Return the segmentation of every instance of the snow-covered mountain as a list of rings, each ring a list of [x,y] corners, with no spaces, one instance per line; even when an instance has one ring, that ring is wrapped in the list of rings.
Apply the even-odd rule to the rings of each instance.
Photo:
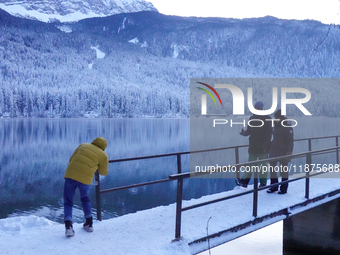
[[[150,117],[190,117],[190,78],[260,77],[303,78],[339,77],[340,58],[339,41],[340,31],[338,27],[328,26],[316,21],[281,20],[271,17],[238,20],[234,19],[167,16],[154,11],[145,11],[133,13],[124,13],[103,17],[86,19],[67,24],[48,23],[15,17],[0,9],[0,117]],[[319,93],[320,88],[316,87],[312,92],[319,95],[308,109],[315,116],[327,116],[340,117],[338,100],[333,100]],[[271,96],[267,91],[259,90],[258,98],[271,102]],[[221,110],[228,115],[233,106],[225,104]],[[329,91],[339,92],[338,82]],[[323,102],[328,102],[327,108]]]
[[[130,13],[142,11],[158,11],[151,3],[144,0],[43,0],[39,1],[31,0],[0,0],[0,8],[15,16],[39,20],[45,22],[61,21],[62,22],[72,22],[87,18],[98,17],[103,17],[121,13]]]

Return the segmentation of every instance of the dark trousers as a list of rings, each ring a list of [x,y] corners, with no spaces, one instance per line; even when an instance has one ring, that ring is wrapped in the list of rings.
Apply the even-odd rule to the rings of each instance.
[[[289,172],[287,171],[274,171],[275,166],[277,166],[277,170],[278,168],[279,170],[282,165],[282,168],[289,166],[287,160],[282,161],[284,162],[276,161],[270,161],[270,175],[271,185],[274,184],[278,183],[278,178],[277,173],[281,173],[280,174],[282,178],[282,181],[284,181],[288,180]],[[280,190],[287,193],[288,183],[285,183],[281,185],[280,186]],[[277,186],[274,186],[270,189],[277,190],[278,190],[278,184]],[[278,167],[277,164],[277,163],[279,163]]]
[[[248,160],[249,162],[259,160],[267,159],[268,155],[267,153],[249,153],[249,157]],[[259,174],[260,178],[260,183],[262,186],[266,186],[267,180],[267,172],[262,171],[261,170]],[[245,172],[242,177],[241,180],[244,184],[248,185],[249,182],[252,175],[252,174],[251,170],[250,172]],[[264,163],[260,163],[262,164],[258,164],[258,168],[261,169],[262,169],[262,165],[267,165]],[[255,164],[251,164],[250,167],[256,165],[256,162]]]

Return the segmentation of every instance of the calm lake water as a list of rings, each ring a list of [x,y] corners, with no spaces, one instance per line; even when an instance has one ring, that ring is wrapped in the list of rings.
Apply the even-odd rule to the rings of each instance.
[[[63,177],[69,158],[80,143],[90,142],[98,136],[104,137],[109,142],[106,151],[110,159],[114,159],[189,151],[189,137],[190,129],[189,120],[185,119],[0,119],[0,141],[2,145],[0,156],[1,163],[0,182],[0,218],[4,218],[9,216],[35,214],[59,222],[63,222],[63,212],[62,197],[64,181]],[[165,205],[175,202],[176,182],[163,183],[120,191],[103,195],[103,218],[109,218],[161,205]],[[110,164],[109,169],[109,174],[101,179],[102,189],[166,178],[177,171],[176,156],[171,157]],[[207,181],[197,179],[185,182],[184,189],[184,198],[188,199],[223,191],[228,187],[233,188],[235,180],[227,179],[219,179]],[[83,222],[81,206],[76,197],[75,221]],[[189,162],[189,156],[182,156],[182,163],[183,169],[188,168]],[[95,188],[94,183],[91,188],[92,201],[95,201]]]
[[[45,217],[54,221],[63,223],[63,206],[62,197],[64,181],[63,177],[68,161],[74,150],[81,143],[90,142],[98,136],[104,137],[108,142],[106,152],[110,159],[115,159],[190,151],[190,120],[186,119],[0,119],[0,142],[2,146],[0,153],[0,218],[32,214]],[[158,184],[119,191],[103,195],[103,219],[115,217],[129,213],[175,202],[176,190],[176,182],[169,182]],[[101,178],[102,189],[166,178],[177,171],[176,157],[167,157],[129,162],[109,164],[109,175]],[[300,121],[298,126],[294,128],[295,138],[336,135],[340,134],[340,118],[307,118]],[[206,195],[229,190],[235,187],[234,179],[191,179],[184,182],[184,199],[196,198]],[[248,139],[238,135],[239,129],[228,129],[228,135],[223,139],[210,143],[202,144],[202,148],[223,147],[243,144],[247,144]],[[75,197],[74,217],[76,222],[83,222],[83,215],[78,197]],[[335,146],[334,140],[312,142],[313,149]],[[294,152],[307,151],[307,142],[295,143]],[[182,156],[182,163],[183,171],[188,171],[190,162],[189,156]],[[240,151],[240,162],[246,161],[248,154],[246,148]],[[92,183],[91,190],[91,196],[94,206],[95,202],[95,187]],[[277,247],[282,251],[282,241],[278,240]],[[247,254],[258,254],[245,252],[240,248],[238,253]],[[280,236],[281,227],[275,233]],[[221,135],[227,131],[220,129]],[[282,254],[273,252],[263,254]],[[235,156],[230,155],[230,161]]]

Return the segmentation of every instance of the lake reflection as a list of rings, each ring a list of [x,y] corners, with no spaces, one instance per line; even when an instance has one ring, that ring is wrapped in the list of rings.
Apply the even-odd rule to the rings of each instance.
[[[1,163],[0,180],[0,217],[4,218],[10,215],[19,215],[36,214],[56,221],[63,222],[62,198],[63,186],[63,177],[68,161],[74,150],[81,143],[90,142],[98,136],[102,136],[109,141],[106,151],[110,159],[114,159],[161,154],[185,151],[189,151],[189,119],[0,119],[0,141],[2,145],[0,156]],[[120,191],[103,195],[103,217],[107,218],[175,202],[176,182],[163,183]],[[103,189],[165,178],[177,172],[176,156],[160,159],[152,159],[129,162],[110,164],[108,176],[102,177],[101,182]],[[205,194],[215,193],[225,190],[231,180],[215,180],[208,182],[200,180],[193,180],[184,183],[185,198],[199,197]],[[83,218],[81,210],[81,206],[76,196],[75,220],[81,222]],[[182,159],[183,170],[189,163],[189,157],[185,155]],[[94,184],[91,190],[92,201],[94,205]],[[192,186],[200,186],[199,191]]]
[[[106,151],[110,159],[117,159],[187,151],[190,151],[190,119],[0,119],[0,142],[2,146],[0,154],[0,218],[17,215],[26,215],[33,214],[45,217],[54,221],[63,222],[63,210],[62,197],[64,181],[63,177],[68,161],[74,150],[81,143],[90,142],[98,136],[104,137],[109,142]],[[140,187],[106,194],[102,195],[104,219],[175,202],[176,190],[176,181]],[[109,164],[109,175],[101,178],[102,189],[110,188],[165,178],[177,172],[176,156],[170,157]],[[189,179],[184,181],[184,199],[196,198],[206,195],[233,189],[235,185],[234,178],[228,179]],[[339,134],[339,119],[325,118],[318,118],[314,122],[310,119],[301,122],[294,130],[296,138]],[[226,136],[213,144],[202,144],[203,148],[222,147],[248,143],[248,139],[238,135],[239,129],[234,129],[231,134],[232,140]],[[75,222],[83,222],[83,216],[80,203],[77,196],[74,213]],[[327,146],[334,146],[334,141],[328,142],[317,141],[313,143],[313,149],[321,148]],[[188,155],[182,157],[182,165],[183,171],[188,171],[190,161]],[[294,152],[306,151],[306,143],[295,147]],[[240,152],[241,162],[247,160],[247,148]],[[94,187],[92,184],[91,195],[93,205],[95,204]]]

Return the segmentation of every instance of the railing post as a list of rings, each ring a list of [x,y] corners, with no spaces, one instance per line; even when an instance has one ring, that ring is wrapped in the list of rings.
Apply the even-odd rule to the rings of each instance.
[[[175,235],[175,239],[179,239],[181,235],[181,222],[182,204],[182,198],[183,182],[183,178],[179,178],[177,182],[177,188],[176,207],[176,224]],[[178,174],[182,173],[181,162],[181,155],[179,154],[177,154],[177,164]]]
[[[235,160],[236,164],[239,164],[239,152],[238,147],[235,147]],[[237,167],[236,172],[236,178],[240,179],[238,178],[240,178],[240,173],[239,171],[240,167]]]
[[[339,159],[339,150],[337,147],[336,152],[337,164],[340,164]],[[339,145],[339,139],[338,138],[340,137],[336,136],[336,147],[340,146]]]
[[[101,221],[102,220],[101,209],[101,200],[100,185],[100,181],[98,169],[95,174],[96,193],[96,200],[97,216],[97,220]]]
[[[309,195],[310,183],[310,179],[309,174],[310,176],[311,159],[311,153],[308,153],[306,156],[306,163],[308,166],[308,171],[306,171],[306,175],[305,190],[305,198],[308,199],[309,199]]]
[[[306,163],[308,166],[308,171],[306,173],[305,190],[305,198],[308,199],[309,199],[310,180],[309,178],[310,172],[311,163],[312,163],[311,153],[308,153],[306,156]],[[310,137],[308,140],[308,150],[311,151],[312,151],[312,143],[311,145],[312,140]]]
[[[257,217],[257,211],[258,207],[257,209],[258,201],[258,181],[259,177],[258,179],[259,174],[258,171],[255,171],[254,176],[254,184],[253,201],[253,216],[256,217]]]

